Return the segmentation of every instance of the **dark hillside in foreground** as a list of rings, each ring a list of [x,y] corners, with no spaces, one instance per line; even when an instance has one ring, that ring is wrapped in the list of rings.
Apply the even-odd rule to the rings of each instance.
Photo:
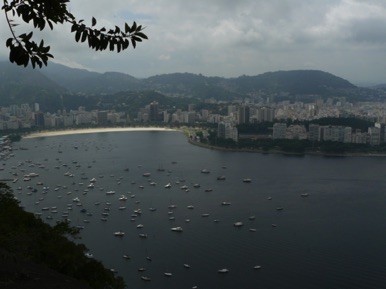
[[[10,188],[5,184],[0,182],[0,288],[15,289],[23,288],[36,289],[66,288],[83,289],[90,287],[97,289],[111,288],[124,289],[124,282],[122,278],[115,276],[113,272],[107,269],[98,261],[85,255],[87,248],[82,244],[76,244],[68,239],[77,237],[78,231],[65,222],[60,222],[51,227],[40,219],[20,208],[18,202],[14,197]],[[66,283],[73,284],[65,287],[61,287]]]

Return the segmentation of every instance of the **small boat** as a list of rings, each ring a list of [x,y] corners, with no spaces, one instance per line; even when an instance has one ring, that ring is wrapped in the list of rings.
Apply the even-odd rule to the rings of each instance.
[[[220,270],[219,268],[218,273],[224,274],[229,272],[229,270],[225,268],[221,269]]]
[[[106,195],[111,195],[115,194],[115,191],[108,191],[107,190]]]
[[[151,281],[151,279],[150,278],[145,276],[141,276],[141,279],[145,281]]]
[[[126,234],[122,231],[116,231],[118,232],[114,232],[114,236],[122,237]]]
[[[209,188],[205,189],[205,192],[212,192],[214,190],[212,188]]]
[[[147,238],[147,234],[139,234],[139,237],[143,238]]]
[[[137,270],[138,272],[142,272],[146,270],[145,268],[141,267],[140,266]]]
[[[171,188],[171,184],[169,183],[164,186],[166,188]]]
[[[256,232],[256,229],[252,228],[250,228],[249,231],[252,232]]]
[[[192,186],[195,188],[199,188],[200,186],[200,184],[196,183]]]
[[[243,225],[243,223],[241,222],[236,222],[232,225],[234,225],[234,227],[242,227]]]
[[[85,255],[87,258],[93,258],[94,257],[92,253],[88,252],[86,252]]]
[[[190,209],[194,209],[194,206],[192,205],[188,205],[187,208]]]
[[[178,232],[182,232],[183,231],[182,227],[174,227],[170,229],[172,230],[170,231]]]
[[[131,257],[126,254],[125,253],[122,257],[127,260],[131,259],[129,258]]]
[[[251,183],[252,180],[249,178],[244,178],[243,181],[245,183]]]
[[[229,202],[225,202],[225,201],[220,204],[223,206],[228,206],[232,204]]]
[[[283,210],[283,207],[277,207],[276,210],[279,211]]]
[[[143,172],[143,176],[146,177],[150,177],[151,174],[149,172],[145,172],[144,174]]]
[[[164,275],[167,277],[171,277],[172,275],[173,274],[169,272],[165,272]]]
[[[226,180],[226,178],[223,174],[222,176],[218,176],[217,179],[218,180]]]
[[[209,217],[209,214],[207,213],[205,213],[200,216],[204,217]]]
[[[142,224],[138,224],[137,227],[139,229],[144,227],[144,225]]]
[[[308,197],[310,195],[307,193],[303,193],[302,192],[301,197]]]
[[[209,174],[210,172],[210,171],[206,169],[202,169],[201,172],[201,173],[205,174]]]
[[[257,265],[253,267],[255,270],[261,269],[261,266],[259,265]]]
[[[277,227],[277,224],[271,224],[272,227]]]
[[[190,265],[188,264],[183,264],[184,268],[190,268]]]
[[[256,217],[253,215],[249,217],[249,220],[254,220]]]

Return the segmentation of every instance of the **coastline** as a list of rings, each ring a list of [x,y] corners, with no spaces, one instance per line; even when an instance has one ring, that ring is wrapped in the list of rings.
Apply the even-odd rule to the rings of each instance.
[[[155,127],[133,127],[115,128],[111,128],[105,127],[107,128],[99,128],[77,129],[66,129],[55,131],[45,131],[33,133],[23,136],[23,138],[31,138],[46,137],[57,136],[77,134],[104,133],[102,132],[118,132],[141,131],[179,131],[175,129]]]
[[[208,149],[225,151],[232,152],[245,152],[249,153],[270,154],[278,154],[292,156],[297,156],[299,157],[307,155],[312,155],[324,157],[386,157],[386,154],[378,153],[357,153],[335,154],[328,154],[320,152],[315,152],[293,153],[276,150],[272,150],[266,151],[255,149],[235,149],[220,147],[212,146],[196,142],[190,139],[188,135],[184,130],[178,129],[167,128],[159,127],[115,127],[106,127],[104,128],[97,128],[75,129],[66,129],[54,131],[44,131],[33,133],[23,136],[23,138],[30,138],[47,137],[68,135],[77,134],[104,133],[102,132],[122,132],[145,131],[179,131],[183,133],[187,136],[188,143],[197,146]]]
[[[191,139],[187,139],[189,143],[203,148],[213,150],[217,150],[231,152],[243,152],[248,153],[271,154],[278,154],[286,156],[302,157],[308,155],[318,156],[323,157],[329,157],[333,158],[335,157],[339,158],[346,157],[386,157],[386,154],[376,153],[357,153],[335,154],[328,154],[320,152],[308,152],[300,153],[288,152],[277,150],[273,150],[265,151],[257,149],[235,149],[222,147],[218,147],[204,144],[193,141]]]

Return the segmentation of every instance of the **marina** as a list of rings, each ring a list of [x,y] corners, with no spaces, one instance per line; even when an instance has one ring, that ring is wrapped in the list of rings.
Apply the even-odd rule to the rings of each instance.
[[[382,266],[385,249],[383,245],[385,234],[379,230],[383,223],[386,184],[383,175],[386,165],[383,161],[367,158],[350,158],[292,157],[211,151],[189,145],[180,132],[132,132],[128,133],[110,133],[25,139],[14,145],[14,156],[4,162],[0,177],[5,180],[11,176],[19,176],[18,181],[9,183],[24,208],[50,224],[63,220],[69,220],[72,226],[79,228],[81,239],[76,241],[86,245],[89,250],[86,256],[100,260],[109,268],[124,278],[129,288],[210,288],[313,288],[318,289],[343,287],[380,288],[386,281],[386,269]],[[339,176],[328,167],[333,167],[344,174]],[[29,175],[31,180],[23,182],[24,175]],[[17,150],[18,145],[29,150]],[[217,176],[227,176],[219,181]]]

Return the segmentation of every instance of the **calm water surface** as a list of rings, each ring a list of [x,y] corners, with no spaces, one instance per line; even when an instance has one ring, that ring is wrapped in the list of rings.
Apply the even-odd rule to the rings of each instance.
[[[386,288],[386,159],[357,157],[347,158],[327,158],[316,156],[295,157],[215,151],[201,148],[188,144],[183,134],[178,132],[146,132],[103,133],[24,139],[14,146],[28,149],[15,151],[15,156],[4,163],[0,178],[10,178],[12,173],[18,175],[19,181],[11,184],[17,196],[28,211],[39,213],[46,222],[52,224],[68,215],[72,225],[81,227],[81,242],[85,243],[93,255],[124,278],[129,288],[252,288],[318,288]],[[40,175],[24,182],[23,175],[34,172]],[[172,232],[171,227],[183,227],[183,232]],[[94,188],[87,188],[92,178],[96,179]],[[126,234],[117,238],[113,233],[121,230]],[[151,278],[151,282],[141,281],[141,275]],[[217,272],[224,268],[230,270],[226,275]],[[234,222],[243,222],[243,227],[234,227]],[[127,201],[118,200],[122,195],[127,196]],[[164,272],[172,273],[172,277],[165,277]],[[250,184],[242,181],[246,178],[251,178]],[[217,176],[225,176],[225,180],[217,180]],[[140,238],[138,234],[147,234],[147,238]],[[208,170],[207,174],[201,173],[202,168]],[[144,272],[138,272],[139,267],[145,268]],[[172,188],[164,188],[168,182]],[[133,213],[140,208],[141,214]],[[28,185],[38,191],[32,192]],[[108,196],[107,191],[116,191]],[[122,258],[125,253],[130,259]]]

